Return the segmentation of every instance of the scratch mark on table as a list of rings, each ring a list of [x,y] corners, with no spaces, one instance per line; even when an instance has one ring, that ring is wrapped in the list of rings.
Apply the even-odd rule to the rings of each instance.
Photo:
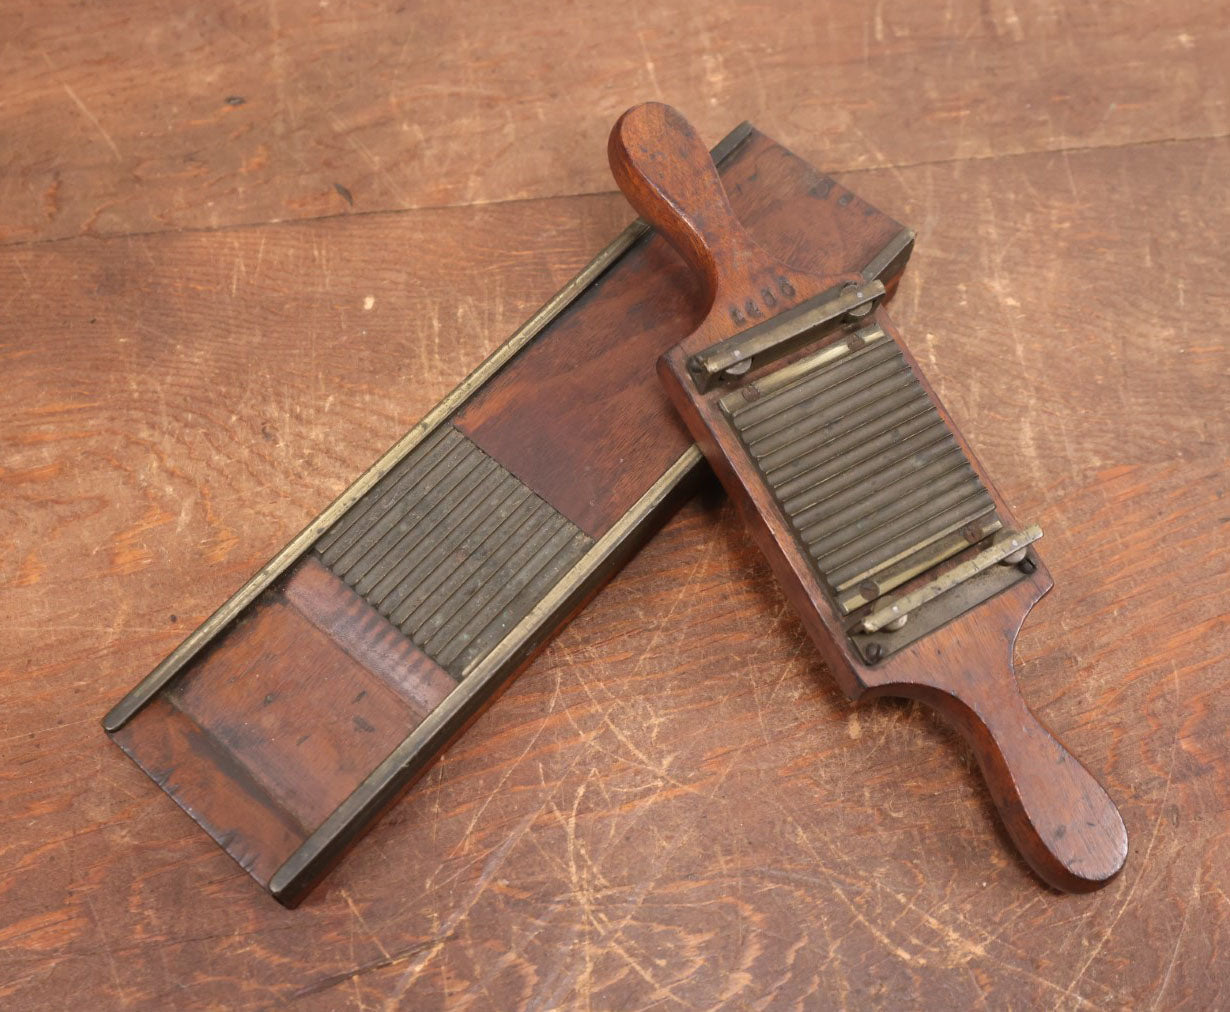
[[[95,115],[90,110],[71,87],[66,82],[61,82],[63,89],[86,117],[94,126],[113,152],[116,161],[122,161],[122,156],[119,149],[112,138]]]
[[[539,809],[528,814],[499,846],[492,852],[466,898],[450,914],[437,934],[437,940],[421,954],[420,958],[401,975],[385,1008],[395,1008],[409,986],[442,949],[444,945],[452,936],[457,924],[467,915],[485,891],[493,878],[512,850],[545,807],[545,803]]]
[[[390,959],[390,954],[377,935],[367,923],[359,909],[354,902],[348,891],[342,889],[341,894],[352,914],[386,960]]]
[[[433,939],[415,945],[391,955],[386,954],[383,958],[365,963],[348,970],[329,975],[311,983],[290,994],[290,998],[294,1000],[316,994],[335,986],[354,980],[362,974],[396,965],[448,939]]]
[[[1192,908],[1199,896],[1199,872],[1197,871],[1188,901],[1184,908],[1183,916],[1175,940],[1165,973],[1152,1007],[1156,1009],[1160,1007],[1170,980],[1176,960],[1184,935]]]

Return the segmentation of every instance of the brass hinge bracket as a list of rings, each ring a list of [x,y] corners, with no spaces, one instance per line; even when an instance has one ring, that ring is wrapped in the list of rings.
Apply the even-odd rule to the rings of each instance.
[[[701,392],[707,392],[717,381],[737,378],[747,374],[752,368],[767,364],[807,345],[815,343],[842,325],[865,319],[885,295],[884,284],[877,279],[860,283],[849,283],[836,286],[771,319],[694,354],[688,359],[688,371]]]

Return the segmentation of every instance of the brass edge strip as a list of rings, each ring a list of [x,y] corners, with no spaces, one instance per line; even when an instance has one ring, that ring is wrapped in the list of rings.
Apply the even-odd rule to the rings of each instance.
[[[489,685],[509,675],[553,630],[554,619],[566,613],[613,571],[611,563],[640,545],[631,543],[631,536],[664,510],[690,473],[697,472],[704,457],[695,445],[689,447],[636,503],[589,550],[553,589],[485,656],[465,672],[461,682],[326,819],[274,873],[267,888],[279,901],[292,906],[345,846],[360,832],[365,823],[395,797],[400,787],[431,762],[453,734],[483,704]]]
[[[894,236],[885,246],[860,272],[866,281],[877,279],[884,280],[900,272],[911,254],[916,235],[914,230],[906,228]]]
[[[209,642],[296,560],[349,508],[525,346],[650,229],[640,218],[630,224],[571,280],[471,372],[468,376],[260,569],[133,688],[103,717],[102,726],[109,734],[119,730],[168,683]],[[711,152],[716,164],[726,159],[750,134],[753,126],[746,120],[729,133]]]
[[[1043,536],[1039,525],[1032,525],[1020,532],[1011,532],[972,558],[907,594],[885,601],[874,611],[863,619],[858,631],[864,633],[877,633],[895,621],[903,621],[912,612],[994,565],[1005,562],[1008,556],[1020,552]]]

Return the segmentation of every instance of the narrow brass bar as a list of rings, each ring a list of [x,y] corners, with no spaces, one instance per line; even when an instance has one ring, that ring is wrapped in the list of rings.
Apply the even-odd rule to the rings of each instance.
[[[909,538],[922,518],[937,516],[959,506],[968,498],[988,497],[969,464],[962,460],[960,468],[948,473],[933,489],[922,489],[896,500],[868,514],[868,529],[838,532],[808,544],[820,563],[823,572],[831,572],[858,559],[877,553],[899,536]]]
[[[742,425],[747,425],[774,412],[786,390],[826,366],[844,360],[851,360],[864,353],[870,353],[886,335],[882,329],[874,325],[852,333],[846,340],[835,342],[810,355],[804,357],[739,388],[720,401],[721,407]],[[851,345],[856,343],[862,346],[859,350],[851,351]],[[797,386],[788,392],[793,396]]]
[[[1042,531],[1038,525],[1033,525],[1018,534],[1013,534],[993,544],[971,559],[955,567],[919,588],[894,600],[885,603],[862,620],[862,632],[873,633],[905,618],[913,611],[994,565],[1000,563],[1042,537]]]
[[[981,522],[975,522],[967,533],[965,529],[937,534],[926,540],[918,549],[893,564],[885,564],[867,577],[859,580],[853,589],[838,596],[838,603],[843,613],[847,615],[969,547],[986,536],[1001,529],[1002,523],[993,516]]]
[[[867,559],[860,559],[854,564],[827,574],[830,583],[837,592],[846,591],[856,584],[875,577],[879,573],[907,558],[916,551],[933,543],[940,538],[994,513],[995,507],[988,497],[973,495],[959,504],[952,512],[940,512],[890,542],[879,552]]]
[[[911,252],[916,236],[914,230],[904,229],[893,238],[861,272],[864,279],[869,281],[878,278],[891,277],[903,267]]]
[[[729,370],[764,364],[817,339],[826,329],[885,295],[883,282],[875,280],[859,285],[844,286],[826,292],[739,334],[713,345],[689,359],[688,368],[702,393]]]

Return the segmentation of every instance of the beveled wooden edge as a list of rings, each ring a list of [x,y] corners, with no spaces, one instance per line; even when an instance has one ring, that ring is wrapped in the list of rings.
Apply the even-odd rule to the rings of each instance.
[[[465,672],[457,688],[362,782],[277,870],[269,881],[268,892],[285,905],[294,907],[376,814],[421,772],[485,702],[492,689],[511,676],[553,633],[557,619],[569,613],[600,587],[641,544],[638,533],[647,534],[657,520],[662,519],[691,491],[689,478],[695,479],[704,460],[696,445],[690,446],[621,519],[605,533],[570,571],[492,651]]]
[[[101,724],[106,732],[116,732],[159,692],[168,685],[193,657],[226,628],[261,592],[304,555],[311,545],[348,509],[491,378],[650,230],[648,224],[637,218],[610,243],[400,439],[199,626],[106,714]],[[712,149],[712,158],[719,163],[729,157],[752,132],[752,124],[744,120]]]

